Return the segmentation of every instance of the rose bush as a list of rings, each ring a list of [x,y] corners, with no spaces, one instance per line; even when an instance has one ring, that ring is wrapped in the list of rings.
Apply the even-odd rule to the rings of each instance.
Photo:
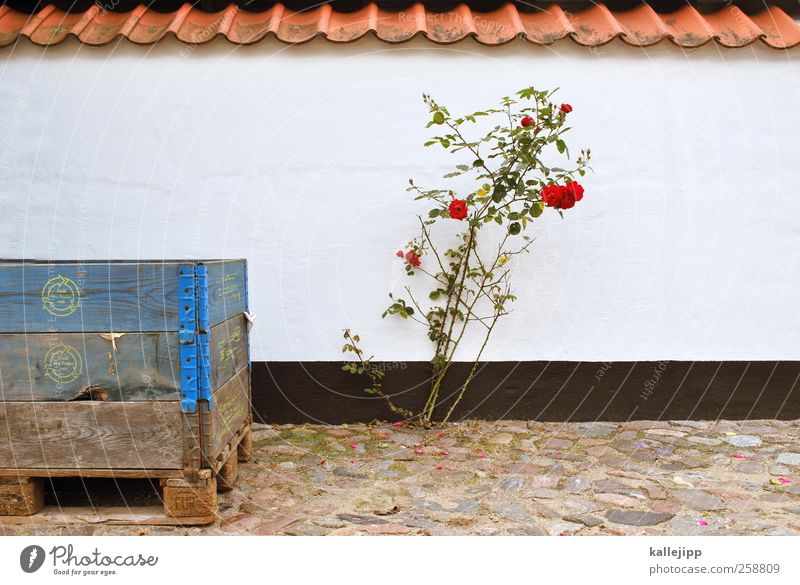
[[[499,107],[456,117],[428,96],[424,96],[431,118],[427,126],[444,129],[442,133],[433,137],[424,146],[437,146],[463,159],[444,179],[459,181],[460,185],[446,189],[423,189],[409,179],[410,189],[416,200],[430,204],[427,217],[419,216],[420,234],[408,243],[407,251],[400,250],[395,254],[404,260],[407,274],[414,277],[418,271],[431,281],[427,307],[409,285],[402,298],[389,294],[391,303],[382,316],[394,315],[413,320],[424,326],[433,348],[431,388],[426,403],[416,412],[397,407],[383,388],[383,371],[373,366],[360,347],[360,338],[346,330],[343,351],[353,353],[357,358],[342,368],[354,374],[367,376],[370,385],[364,391],[384,397],[393,412],[429,425],[439,410],[439,393],[467,330],[474,327],[484,332],[466,378],[459,386],[441,421],[447,421],[473,380],[478,364],[499,319],[510,312],[510,306],[516,299],[511,286],[511,269],[515,256],[528,252],[533,240],[523,233],[541,216],[545,208],[552,208],[560,214],[582,200],[585,188],[576,180],[585,175],[590,155],[589,149],[580,151],[571,168],[549,165],[543,156],[547,151],[570,160],[570,152],[562,136],[569,130],[565,119],[574,109],[568,104],[555,105],[552,100],[555,90],[541,90],[531,87],[518,91],[515,98],[503,98]],[[453,246],[441,245],[434,237],[433,227],[439,220],[464,222],[464,227]],[[466,128],[482,126],[484,119],[499,119],[480,137],[467,137]],[[496,244],[479,246],[479,233],[492,229]]]

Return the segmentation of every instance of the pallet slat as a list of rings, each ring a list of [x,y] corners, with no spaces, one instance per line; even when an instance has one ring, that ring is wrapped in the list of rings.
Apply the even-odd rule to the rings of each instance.
[[[57,478],[67,478],[79,476],[89,478],[141,479],[148,478],[180,478],[184,476],[183,471],[179,469],[93,469],[83,468],[79,469],[35,468],[24,468],[4,469],[0,468],[0,478],[4,477]]]
[[[45,506],[40,512],[32,516],[8,516],[2,518],[2,525],[25,525],[40,526],[44,525],[61,526],[93,524],[124,525],[135,525],[142,526],[149,525],[172,526],[204,525],[212,523],[216,518],[216,514],[209,514],[204,516],[186,517],[172,517],[166,514],[162,506],[112,507],[99,508],[83,507],[69,507]]]

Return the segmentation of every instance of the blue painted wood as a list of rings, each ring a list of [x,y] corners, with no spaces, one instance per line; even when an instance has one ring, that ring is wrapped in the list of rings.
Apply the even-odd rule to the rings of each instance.
[[[109,401],[180,400],[180,353],[177,333],[153,332],[120,334],[80,333],[0,334],[0,401],[68,401],[74,399],[91,386],[104,390]]]
[[[178,331],[178,262],[12,262],[0,262],[0,333],[112,331],[119,332],[155,331]]]
[[[246,260],[227,260],[203,262],[207,270],[208,306],[208,320],[209,326],[213,326],[247,310],[246,277]]]
[[[242,313],[247,307],[246,261],[242,260],[94,261],[0,261],[0,401],[69,401],[91,386],[101,387],[108,400],[181,400],[184,412],[195,412],[197,398],[211,401],[213,393],[247,363],[247,331]]]

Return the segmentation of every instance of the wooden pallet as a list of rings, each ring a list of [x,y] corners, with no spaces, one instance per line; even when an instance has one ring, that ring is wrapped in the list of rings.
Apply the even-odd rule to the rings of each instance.
[[[148,525],[187,526],[212,524],[217,518],[217,492],[234,488],[238,474],[238,463],[252,459],[252,434],[250,420],[236,431],[223,451],[215,460],[213,468],[199,469],[194,480],[187,480],[180,471],[166,470],[87,470],[61,469],[47,471],[32,469],[0,469],[0,525],[51,525],[55,526],[104,524],[111,525]],[[163,506],[108,506],[104,507],[72,506],[64,507],[44,505],[44,481],[48,478],[76,477],[137,478],[159,478],[162,491]]]

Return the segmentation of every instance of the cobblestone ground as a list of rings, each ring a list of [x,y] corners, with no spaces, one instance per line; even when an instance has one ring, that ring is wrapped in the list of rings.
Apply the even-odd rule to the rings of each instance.
[[[753,421],[587,423],[465,422],[430,431],[389,424],[328,427],[304,425],[255,426],[255,462],[241,466],[237,489],[220,495],[220,520],[213,526],[198,528],[81,527],[81,534],[138,534],[431,535],[700,535],[704,534],[773,535],[800,534],[800,465],[799,422]],[[71,534],[73,529],[16,528],[12,533]]]

